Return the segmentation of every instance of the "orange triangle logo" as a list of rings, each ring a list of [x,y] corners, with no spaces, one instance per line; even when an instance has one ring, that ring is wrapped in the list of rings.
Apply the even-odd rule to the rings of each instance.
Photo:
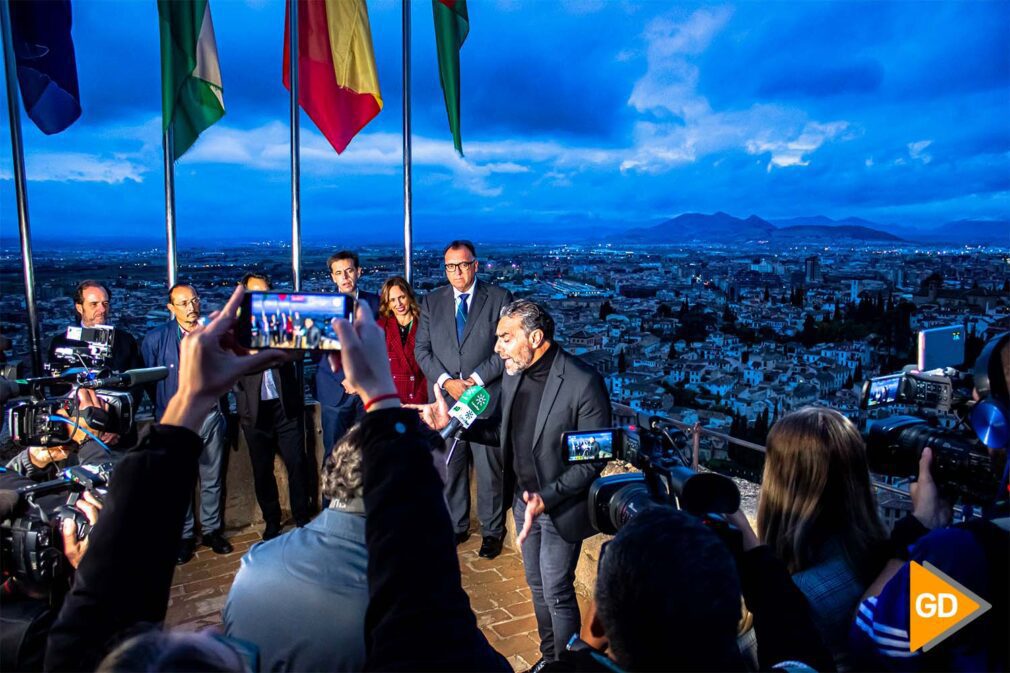
[[[990,604],[927,562],[923,566],[916,562],[910,562],[910,586],[909,603],[910,625],[910,651],[922,650],[928,651],[945,639],[983,614],[991,608]]]

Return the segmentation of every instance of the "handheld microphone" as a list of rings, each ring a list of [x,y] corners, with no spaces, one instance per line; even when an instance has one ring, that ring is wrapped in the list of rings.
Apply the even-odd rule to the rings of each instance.
[[[470,427],[476,418],[487,409],[490,401],[490,394],[483,388],[477,384],[466,389],[458,400],[449,411],[450,423],[440,431],[441,438],[457,437],[464,430]]]
[[[168,376],[168,367],[150,367],[130,370],[104,378],[82,382],[78,387],[92,389],[121,386],[127,387],[160,381]]]

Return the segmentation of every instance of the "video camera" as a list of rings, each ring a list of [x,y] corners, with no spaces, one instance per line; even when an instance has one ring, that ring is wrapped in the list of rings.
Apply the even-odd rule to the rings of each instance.
[[[871,379],[863,385],[862,409],[871,410],[897,405],[914,408],[914,415],[897,415],[867,420],[864,433],[870,470],[876,474],[909,478],[917,474],[920,455],[927,446],[933,451],[933,474],[945,496],[971,503],[991,503],[1000,496],[1000,478],[1006,458],[1010,401],[1001,359],[1010,345],[1010,333],[999,335],[986,344],[971,370],[960,368],[965,358],[963,327],[955,326],[919,332],[919,368]],[[952,416],[956,423],[950,428],[940,426],[941,415]]]
[[[623,460],[641,471],[600,477],[591,485],[589,495],[589,512],[591,523],[598,532],[613,534],[643,509],[658,505],[677,507],[697,517],[720,532],[730,530],[729,525],[721,515],[731,514],[740,508],[740,495],[736,485],[727,477],[713,473],[695,473],[680,455],[688,440],[682,431],[665,427],[661,419],[653,418],[648,429],[634,426],[598,430],[567,432],[562,435],[565,462],[569,464],[603,462]]]
[[[74,506],[85,491],[89,491],[100,500],[106,496],[113,465],[111,462],[97,465],[78,465],[63,470],[59,478],[20,488],[16,491],[17,501],[9,518],[0,525],[0,565],[4,578],[14,577],[36,589],[54,589],[58,581],[67,576],[67,565],[63,551],[62,525],[65,520],[75,521],[77,540],[84,539],[90,532],[90,525],[86,516]]]

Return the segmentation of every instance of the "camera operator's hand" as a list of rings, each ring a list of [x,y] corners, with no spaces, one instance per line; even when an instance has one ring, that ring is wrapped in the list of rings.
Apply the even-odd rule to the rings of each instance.
[[[85,536],[82,540],[78,540],[76,523],[71,519],[64,519],[62,525],[63,550],[66,557],[71,566],[76,569],[87,550],[89,542],[89,536]],[[98,514],[102,507],[102,503],[92,495],[90,491],[84,491],[83,498],[76,501],[76,508],[84,514],[92,528],[98,520]]]
[[[81,412],[89,408],[96,408],[106,411],[108,406],[97,394],[93,389],[80,388],[77,390],[78,408]],[[110,447],[119,441],[119,434],[108,432],[100,432],[89,425],[83,420],[79,422],[90,431],[96,434],[101,442]],[[89,439],[86,434],[78,430],[73,438],[77,443],[83,443]]]
[[[29,459],[35,467],[41,469],[46,467],[53,463],[65,461],[71,455],[72,449],[68,444],[54,447],[37,447],[33,446],[28,448],[28,453]]]
[[[521,546],[532,531],[532,527],[536,518],[544,512],[546,508],[543,500],[539,493],[523,491],[523,499],[526,504],[523,527],[517,537],[517,543]]]
[[[333,319],[332,325],[339,338],[341,349],[339,357],[335,354],[330,355],[331,367],[336,371],[342,367],[348,385],[360,395],[369,412],[384,408],[400,406],[390,368],[384,332],[376,323],[367,302],[358,302],[354,323],[341,319]],[[371,400],[390,395],[394,396],[370,405]]]
[[[925,528],[933,529],[943,527],[949,524],[952,519],[952,510],[950,505],[940,497],[937,485],[931,472],[931,465],[933,456],[931,448],[923,448],[919,463],[919,473],[917,482],[910,485],[910,494],[913,505],[913,515]]]
[[[210,323],[196,327],[183,338],[180,345],[179,389],[170,401],[161,419],[162,424],[180,426],[198,432],[209,411],[221,396],[227,393],[241,376],[279,365],[288,360],[288,356],[282,351],[270,348],[251,355],[236,345],[232,331],[244,294],[244,286],[238,285],[223,310],[213,314]]]
[[[402,406],[407,408],[416,409],[419,413],[423,422],[429,427],[436,431],[442,430],[450,423],[450,417],[448,413],[448,406],[443,393],[437,383],[433,386],[435,402],[428,404],[407,404]]]
[[[727,517],[727,521],[739,530],[742,536],[742,546],[744,552],[749,551],[761,545],[760,541],[752,527],[749,520],[741,510],[738,510]]]

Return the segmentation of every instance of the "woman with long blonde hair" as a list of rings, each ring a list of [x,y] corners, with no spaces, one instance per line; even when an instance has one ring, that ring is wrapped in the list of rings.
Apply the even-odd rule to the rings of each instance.
[[[809,600],[815,621],[840,670],[848,669],[847,636],[854,612],[865,589],[881,569],[887,533],[880,520],[871,484],[864,442],[854,424],[839,412],[828,408],[806,407],[785,416],[772,427],[767,438],[767,450],[757,517],[758,535],[786,565],[797,585]]]

